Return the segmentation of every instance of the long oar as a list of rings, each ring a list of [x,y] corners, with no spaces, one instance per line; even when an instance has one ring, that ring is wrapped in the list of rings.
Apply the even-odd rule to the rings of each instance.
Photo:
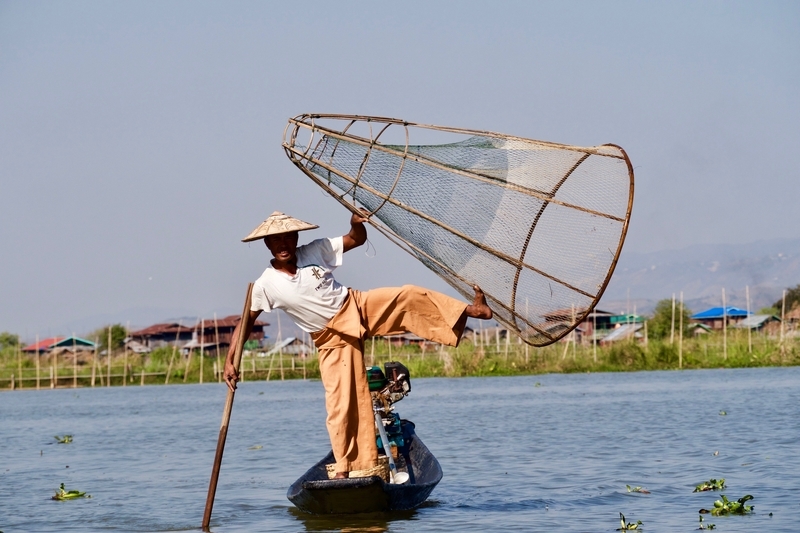
[[[228,389],[228,392],[220,429],[212,473],[210,481],[203,519],[202,526],[203,531],[208,531],[223,454],[235,394],[235,390]],[[253,283],[249,283],[245,303],[241,317],[236,348],[234,354],[233,365],[238,374],[243,349],[246,339],[250,308]]]

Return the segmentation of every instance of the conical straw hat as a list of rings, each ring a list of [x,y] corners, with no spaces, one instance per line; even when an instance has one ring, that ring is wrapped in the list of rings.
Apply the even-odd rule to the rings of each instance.
[[[298,231],[311,230],[320,227],[289,216],[281,212],[275,211],[246,237],[241,242],[248,242],[264,238],[265,236]]]

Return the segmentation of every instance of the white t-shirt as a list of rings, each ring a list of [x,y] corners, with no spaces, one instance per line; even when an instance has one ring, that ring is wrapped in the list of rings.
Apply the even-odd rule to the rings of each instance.
[[[252,295],[251,310],[268,312],[275,308],[285,311],[302,330],[310,333],[322,330],[342,306],[347,297],[348,288],[338,283],[332,275],[332,271],[342,264],[343,248],[343,237],[318,239],[297,248],[297,273],[293,276],[269,266],[255,282]]]

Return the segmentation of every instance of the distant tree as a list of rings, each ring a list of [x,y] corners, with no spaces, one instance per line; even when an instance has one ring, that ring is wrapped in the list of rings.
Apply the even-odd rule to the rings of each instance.
[[[19,345],[20,340],[18,335],[7,332],[0,332],[0,349],[3,349],[11,347],[15,347]]]
[[[799,284],[793,288],[789,288],[786,290],[785,303],[785,310],[787,313],[800,303],[800,284]],[[783,296],[771,305],[777,310],[777,314],[779,315],[783,305]]]
[[[662,299],[656,305],[653,317],[647,321],[648,327],[648,336],[657,339],[668,338],[670,334],[672,325],[672,299]],[[683,313],[684,338],[689,334],[689,330],[688,326],[692,312],[677,301],[675,303],[675,331],[676,339],[679,333],[680,321],[680,314]]]
[[[127,336],[125,327],[120,324],[114,324],[110,326],[111,328],[111,347],[112,351],[122,348],[124,344],[124,340]],[[96,338],[98,341],[98,350],[102,351],[108,349],[108,336],[109,326],[104,326],[90,334],[93,342]]]

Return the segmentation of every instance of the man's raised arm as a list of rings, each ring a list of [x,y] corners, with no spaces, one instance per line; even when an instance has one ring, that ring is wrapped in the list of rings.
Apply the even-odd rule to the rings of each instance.
[[[362,245],[367,241],[367,231],[363,223],[368,221],[368,217],[353,213],[350,220],[351,228],[349,233],[343,236],[343,251],[345,252]],[[366,210],[362,209],[366,213]]]

